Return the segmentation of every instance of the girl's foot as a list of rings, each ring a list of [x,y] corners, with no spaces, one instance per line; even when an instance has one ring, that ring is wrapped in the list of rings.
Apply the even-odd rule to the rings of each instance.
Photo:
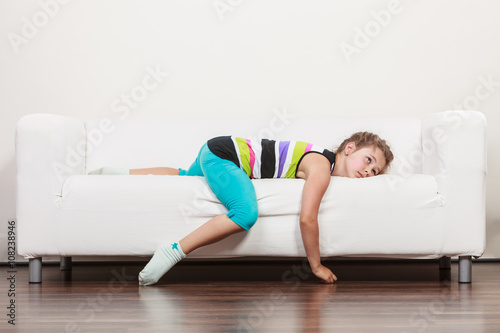
[[[139,285],[145,286],[154,284],[169,270],[178,262],[186,257],[186,255],[182,250],[179,243],[175,243],[171,244],[166,244],[159,247],[155,252],[152,258],[142,271],[138,275]]]
[[[103,167],[89,172],[88,174],[91,175],[129,175],[129,169],[113,167]]]

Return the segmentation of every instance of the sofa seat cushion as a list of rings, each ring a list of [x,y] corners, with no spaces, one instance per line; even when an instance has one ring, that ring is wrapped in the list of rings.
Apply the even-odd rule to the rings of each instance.
[[[177,241],[212,217],[227,212],[226,208],[219,202],[202,177],[156,176],[83,176],[70,176],[64,184],[57,211],[60,252],[65,255],[151,255],[160,244],[171,241]],[[337,256],[438,257],[442,241],[442,213],[444,203],[433,176],[417,174],[406,177],[386,175],[364,179],[333,177],[322,203],[319,214],[321,256]],[[301,197],[304,181],[299,179],[253,179],[259,206],[259,220],[250,231],[234,235],[223,241],[194,251],[189,257],[265,256],[305,256],[300,233],[299,218]]]

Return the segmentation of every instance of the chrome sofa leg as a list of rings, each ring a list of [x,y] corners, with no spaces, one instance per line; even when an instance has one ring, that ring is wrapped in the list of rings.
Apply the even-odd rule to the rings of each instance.
[[[444,256],[440,258],[439,259],[439,269],[451,269],[451,257]]]
[[[30,259],[29,260],[29,283],[41,283],[42,281],[42,257],[38,257]]]
[[[66,256],[61,256],[60,259],[60,270],[71,270],[72,268],[72,257]]]
[[[461,283],[471,283],[472,267],[472,256],[459,256],[459,263],[458,282]]]

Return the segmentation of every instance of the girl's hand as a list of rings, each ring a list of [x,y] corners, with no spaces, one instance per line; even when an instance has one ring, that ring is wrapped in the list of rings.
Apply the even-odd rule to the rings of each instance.
[[[321,279],[323,283],[333,283],[337,281],[337,277],[333,274],[331,270],[326,267],[322,265],[321,265],[317,267],[318,268],[312,270],[314,275],[320,279]]]

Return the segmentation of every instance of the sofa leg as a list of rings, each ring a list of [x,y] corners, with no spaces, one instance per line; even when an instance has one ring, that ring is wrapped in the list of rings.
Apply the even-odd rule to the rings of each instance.
[[[471,283],[472,267],[472,256],[459,256],[459,263],[458,282],[461,283]]]
[[[41,283],[42,281],[42,257],[38,257],[30,259],[29,260],[29,283]]]
[[[72,257],[66,256],[61,256],[60,259],[60,270],[71,270],[72,268]]]
[[[451,257],[444,256],[439,259],[439,269],[451,269]]]

